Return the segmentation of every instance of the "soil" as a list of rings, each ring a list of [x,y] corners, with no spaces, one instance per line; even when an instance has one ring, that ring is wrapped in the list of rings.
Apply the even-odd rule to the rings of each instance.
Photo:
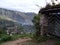
[[[48,41],[37,43],[39,42],[33,42],[31,38],[20,38],[16,40],[3,43],[0,45],[54,45],[54,40],[46,40]]]

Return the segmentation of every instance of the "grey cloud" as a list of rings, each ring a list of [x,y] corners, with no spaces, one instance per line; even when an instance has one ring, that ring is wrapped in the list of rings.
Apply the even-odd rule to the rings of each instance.
[[[12,9],[13,10],[23,11],[23,12],[38,12],[39,11],[39,8],[34,5],[37,4],[41,5],[41,6],[45,4],[43,3],[42,2],[44,2],[44,0],[42,0],[42,2],[41,2],[41,0],[0,0],[0,7],[2,7],[2,8]],[[41,4],[40,4],[41,3]]]

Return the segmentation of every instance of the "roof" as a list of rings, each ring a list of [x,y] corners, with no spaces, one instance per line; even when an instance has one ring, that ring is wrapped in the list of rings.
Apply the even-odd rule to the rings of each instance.
[[[53,12],[57,13],[55,12],[60,12],[60,4],[56,5],[53,6],[49,5],[48,5],[44,8],[42,8],[39,12],[39,13],[43,13],[44,14],[48,12],[49,13],[55,13]]]

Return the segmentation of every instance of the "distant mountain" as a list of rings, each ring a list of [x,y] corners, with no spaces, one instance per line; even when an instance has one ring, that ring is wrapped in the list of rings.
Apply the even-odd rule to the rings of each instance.
[[[37,14],[30,12],[24,14],[27,15],[29,18],[29,20],[32,20],[35,15],[37,15]]]
[[[32,25],[33,24],[32,21],[33,17],[37,14],[33,13],[27,13],[16,11],[6,9],[2,8],[0,8],[0,17],[2,17],[8,20],[11,20],[15,22],[20,23],[24,25]]]

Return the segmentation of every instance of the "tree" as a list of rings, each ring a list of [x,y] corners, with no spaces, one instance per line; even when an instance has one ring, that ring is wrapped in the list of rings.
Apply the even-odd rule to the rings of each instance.
[[[5,27],[0,27],[0,34],[6,34],[6,32],[7,28]]]
[[[33,22],[36,29],[35,35],[36,37],[40,36],[40,15],[39,14],[33,17],[35,18],[31,21]]]

